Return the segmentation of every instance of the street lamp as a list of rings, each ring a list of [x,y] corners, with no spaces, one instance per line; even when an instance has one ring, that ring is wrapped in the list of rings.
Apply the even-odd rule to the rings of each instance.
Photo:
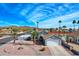
[[[60,38],[60,30],[62,21],[60,20],[58,21],[59,25],[59,35],[58,35]],[[59,39],[59,45],[61,41]]]
[[[39,22],[37,20],[37,28],[38,30],[38,26]]]
[[[60,25],[62,21],[60,20],[58,21],[59,25],[59,34],[60,36],[60,31],[61,25]]]

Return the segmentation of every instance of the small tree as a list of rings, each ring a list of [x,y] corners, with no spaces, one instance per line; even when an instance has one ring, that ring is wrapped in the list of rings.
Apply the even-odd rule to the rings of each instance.
[[[72,28],[69,28],[69,29],[70,34],[73,30]]]
[[[11,28],[12,31],[12,35],[14,39],[13,43],[15,44],[16,36],[19,29],[14,27]]]
[[[20,29],[24,32],[27,32],[28,28],[22,28]]]
[[[36,29],[33,29],[32,34],[33,43],[34,43],[37,36],[37,34]]]

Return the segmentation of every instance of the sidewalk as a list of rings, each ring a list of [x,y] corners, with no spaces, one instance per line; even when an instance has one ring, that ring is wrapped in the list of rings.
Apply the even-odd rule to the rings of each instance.
[[[69,46],[70,44],[71,48],[72,46],[74,50],[79,51],[79,45],[74,43],[68,43]]]

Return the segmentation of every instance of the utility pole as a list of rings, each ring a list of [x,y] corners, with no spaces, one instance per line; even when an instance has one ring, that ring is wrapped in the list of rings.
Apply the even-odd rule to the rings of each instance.
[[[37,41],[38,39],[38,34],[39,22],[37,20]]]
[[[38,31],[39,25],[38,27],[39,23],[37,20],[37,33]]]

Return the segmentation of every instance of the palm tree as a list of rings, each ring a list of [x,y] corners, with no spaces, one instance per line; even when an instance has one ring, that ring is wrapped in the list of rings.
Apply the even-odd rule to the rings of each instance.
[[[74,35],[75,33],[75,28],[76,20],[72,20],[74,21],[72,22],[74,27]],[[76,39],[76,37],[73,38]]]
[[[60,20],[58,21],[59,25],[59,33],[60,35],[60,30],[62,21]]]
[[[79,31],[79,20],[77,21],[78,27],[78,28],[77,32]],[[78,36],[78,33],[77,34],[76,32],[77,36]]]
[[[65,35],[65,31],[66,27],[64,24],[63,29]]]
[[[65,29],[66,27],[64,24],[63,28]]]
[[[59,25],[60,27],[60,23],[63,21],[59,20]]]
[[[77,24],[79,24],[79,20],[78,19]],[[79,30],[79,25],[78,28]]]
[[[75,28],[76,20],[72,20],[74,21],[72,22],[74,26],[74,30],[75,32]]]

